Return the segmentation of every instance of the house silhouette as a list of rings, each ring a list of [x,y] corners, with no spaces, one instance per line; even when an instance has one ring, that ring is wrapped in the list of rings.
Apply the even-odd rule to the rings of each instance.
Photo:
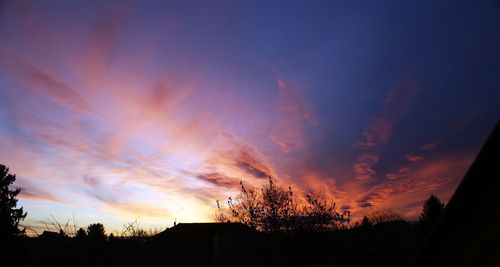
[[[243,224],[228,222],[226,223],[179,223],[172,227],[156,235],[151,242],[152,247],[152,251],[163,251],[167,250],[169,254],[174,256],[166,260],[166,263],[174,265],[182,263],[191,266],[234,266],[235,262],[237,266],[255,266],[255,260],[260,259],[260,255],[256,252],[261,251],[258,247],[263,245],[262,234]]]

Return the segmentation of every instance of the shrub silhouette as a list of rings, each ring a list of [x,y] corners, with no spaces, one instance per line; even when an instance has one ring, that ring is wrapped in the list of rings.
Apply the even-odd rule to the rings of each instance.
[[[120,236],[123,238],[133,239],[143,241],[147,240],[149,237],[155,235],[154,231],[149,230],[149,232],[139,226],[138,219],[136,219],[133,221],[125,224],[122,231]]]
[[[364,215],[359,225],[361,227],[368,227],[372,225],[372,223],[369,218],[369,217],[365,215],[365,217]]]
[[[369,212],[367,216],[368,222],[371,224],[375,224],[387,222],[398,221],[403,220],[402,216],[393,210],[389,208],[381,208],[379,209],[374,209]]]
[[[105,241],[106,239],[106,237],[104,227],[101,223],[96,223],[94,224],[90,224],[87,229],[87,235],[89,240],[92,241]]]
[[[441,215],[444,209],[444,202],[443,204],[436,195],[432,195],[423,203],[423,209],[422,213],[419,218],[419,226],[421,230],[424,234],[430,231]]]
[[[2,240],[8,239],[24,234],[24,230],[19,230],[19,222],[26,217],[27,213],[23,212],[23,208],[17,208],[17,196],[22,190],[19,188],[12,190],[8,187],[16,180],[15,174],[9,173],[9,169],[4,165],[0,165],[0,236]]]
[[[75,235],[75,237],[76,239],[81,241],[86,239],[87,237],[87,233],[83,228],[79,228]]]

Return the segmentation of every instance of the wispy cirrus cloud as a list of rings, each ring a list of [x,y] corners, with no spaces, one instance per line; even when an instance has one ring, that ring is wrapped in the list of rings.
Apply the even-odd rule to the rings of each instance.
[[[361,139],[354,143],[353,147],[358,150],[360,154],[357,159],[352,168],[356,179],[364,181],[371,180],[376,174],[374,167],[380,159],[379,153],[381,148],[389,142],[393,134],[396,125],[405,115],[408,111],[410,107],[416,91],[416,86],[412,83],[404,83],[394,87],[388,91],[384,99],[381,109],[375,115],[363,132]]]
[[[364,181],[369,180],[374,177],[376,173],[373,167],[379,160],[379,156],[377,154],[373,153],[364,153],[360,155],[359,155],[357,159],[357,162],[353,165],[352,169],[356,176],[356,179]]]
[[[90,112],[89,107],[84,98],[73,88],[53,75],[22,58],[14,52],[0,49],[0,66],[4,71],[9,72],[15,77],[17,81],[24,85],[23,88],[35,92],[40,96],[46,97],[53,102],[65,107],[79,112],[88,113]]]
[[[215,172],[211,172],[213,173],[203,173],[198,175],[197,178],[208,182],[213,184],[217,186],[233,189],[238,187],[240,183],[240,181],[236,178],[229,177],[224,174]]]
[[[65,203],[66,202],[62,200],[53,194],[51,193],[46,192],[43,190],[39,188],[32,185],[28,187],[20,187],[21,191],[19,195],[20,198],[33,200],[40,201],[49,201],[61,203]]]
[[[408,176],[412,173],[412,169],[407,167],[402,167],[397,170],[398,171],[392,172],[390,172],[384,175],[390,180],[395,180],[407,177]]]
[[[292,84],[281,77],[277,80],[279,92],[279,99],[276,106],[277,122],[270,136],[272,141],[281,148],[282,151],[286,153],[297,147],[305,145],[307,139],[305,131],[307,127],[315,124],[315,117],[312,105],[308,103],[299,95],[299,91],[289,84]]]
[[[456,187],[456,184],[460,181],[469,165],[472,163],[473,155],[461,155],[457,156],[451,155],[446,156],[441,156],[437,158],[427,160],[421,164],[414,166],[409,166],[401,167],[394,172],[389,172],[386,175],[389,180],[382,182],[372,187],[369,192],[365,194],[357,200],[359,207],[372,206],[387,206],[400,207],[401,203],[408,203],[404,198],[415,198],[422,201],[422,195],[429,195],[434,192],[441,195],[449,196]],[[451,183],[455,184],[452,186],[445,186]],[[418,206],[413,209],[420,209],[420,206]],[[398,205],[397,201],[402,201]]]
[[[207,160],[207,165],[209,168],[208,174],[213,172],[209,170],[215,169],[217,173],[223,173],[227,176],[234,177],[239,177],[237,179],[251,181],[257,179],[265,179],[270,176],[275,177],[279,177],[273,170],[270,163],[264,155],[254,146],[241,140],[236,139],[234,136],[226,135],[225,139],[221,148],[215,151]]]
[[[415,154],[412,153],[405,155],[405,159],[406,159],[411,162],[418,162],[423,160],[424,158],[425,157]]]

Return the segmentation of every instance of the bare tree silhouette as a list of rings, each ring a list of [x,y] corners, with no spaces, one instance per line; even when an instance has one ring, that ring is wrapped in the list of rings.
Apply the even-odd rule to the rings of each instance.
[[[302,198],[295,196],[291,187],[285,188],[276,184],[270,176],[268,182],[261,187],[260,190],[253,188],[246,188],[241,181],[240,193],[234,198],[230,197],[228,201],[228,210],[224,209],[217,200],[218,210],[214,217],[219,222],[231,220],[245,224],[255,229],[266,232],[322,231],[335,229],[349,223],[350,217],[350,212],[339,213],[334,202],[329,200],[320,192],[309,192]]]
[[[387,222],[398,221],[403,220],[402,216],[396,212],[392,209],[388,208],[382,208],[378,209],[374,209],[369,212],[367,216],[368,220],[371,224],[375,224]]]

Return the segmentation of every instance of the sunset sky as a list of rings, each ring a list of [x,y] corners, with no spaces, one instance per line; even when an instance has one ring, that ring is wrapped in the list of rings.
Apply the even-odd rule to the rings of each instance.
[[[146,228],[163,228],[177,222],[210,221],[217,199],[224,200],[237,192],[239,182],[257,186],[270,175],[284,185],[292,185],[296,191],[322,190],[342,207],[359,215],[374,207],[391,207],[408,219],[414,219],[420,214],[422,201],[432,193],[447,201],[500,116],[500,5],[498,1],[314,1],[7,1],[0,2],[0,163],[8,166],[17,176],[16,186],[22,188],[19,204],[28,212],[26,225],[37,226],[52,215],[63,223],[74,217],[80,226],[101,221],[108,230],[121,229],[123,224],[137,219]]]

